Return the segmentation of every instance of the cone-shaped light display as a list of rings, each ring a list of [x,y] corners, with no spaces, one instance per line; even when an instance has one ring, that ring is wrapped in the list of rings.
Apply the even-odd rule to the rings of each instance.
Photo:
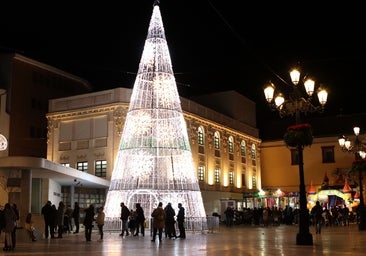
[[[139,202],[144,209],[146,218],[150,218],[151,213],[160,201],[165,206],[169,201],[178,212],[177,204],[182,203],[186,213],[186,217],[198,217],[205,218],[206,216],[195,170],[187,132],[187,128],[183,115],[179,96],[172,68],[170,56],[163,25],[159,5],[154,5],[147,36],[132,93],[131,98],[111,179],[110,187],[106,198],[105,211],[107,220],[117,220],[120,216],[120,203],[124,202],[130,209],[135,209],[135,204]]]

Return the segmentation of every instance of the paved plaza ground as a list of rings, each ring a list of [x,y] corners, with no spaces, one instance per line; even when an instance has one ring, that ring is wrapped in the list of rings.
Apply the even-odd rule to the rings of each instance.
[[[31,242],[23,230],[18,230],[16,247],[14,251],[8,252],[1,251],[0,255],[50,255],[75,256],[84,255],[88,256],[101,255],[111,256],[116,255],[159,255],[163,256],[178,255],[197,256],[210,255],[214,256],[251,255],[255,256],[284,255],[330,255],[334,256],[341,255],[366,255],[366,231],[359,231],[356,224],[352,224],[348,227],[324,227],[320,235],[315,234],[315,230],[312,226],[310,230],[313,235],[313,246],[302,246],[296,245],[297,226],[278,226],[260,227],[240,225],[231,227],[221,225],[219,230],[212,233],[203,234],[187,232],[187,238],[183,240],[172,240],[163,238],[162,242],[152,242],[149,230],[144,238],[131,236],[121,238],[118,233],[112,233],[106,232],[103,243],[97,241],[99,237],[97,231],[93,231],[91,242],[86,242],[83,233],[66,235],[61,239],[45,239],[40,237],[37,242]],[[4,234],[2,233],[0,239],[4,242]]]

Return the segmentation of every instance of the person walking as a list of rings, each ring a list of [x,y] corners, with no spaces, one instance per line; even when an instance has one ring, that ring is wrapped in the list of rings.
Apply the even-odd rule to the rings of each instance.
[[[74,220],[75,228],[74,234],[79,233],[80,221],[79,223],[80,219],[80,208],[78,202],[76,202],[74,203],[74,207],[73,211],[72,216]]]
[[[166,207],[164,209],[166,214],[165,229],[165,234],[167,238],[168,236],[170,240],[172,238],[174,239],[176,238],[175,221],[175,211],[172,206],[171,203],[168,203]]]
[[[100,239],[98,239],[99,242],[103,241],[103,230],[105,218],[104,207],[99,207],[98,210],[97,218],[96,219],[96,223],[99,231]]]
[[[321,234],[322,216],[323,209],[322,208],[319,201],[317,201],[315,206],[311,209],[311,213],[314,219],[316,231],[316,234]]]
[[[37,240],[35,234],[35,228],[33,224],[32,215],[32,213],[28,213],[26,217],[25,224],[25,230],[27,230],[31,239],[33,240],[31,241],[35,241]]]
[[[56,238],[63,238],[64,224],[65,206],[65,204],[61,201],[60,200],[59,205],[57,211],[57,219],[58,237]]]
[[[12,239],[11,235],[15,227],[16,215],[14,211],[9,203],[6,203],[4,209],[4,215],[5,225],[4,229],[5,235],[4,246],[3,250],[6,251],[10,251],[14,250],[13,244],[12,243]]]
[[[151,216],[153,219],[153,236],[151,241],[154,242],[157,234],[158,232],[159,242],[163,241],[162,240],[162,232],[165,225],[166,214],[162,206],[163,206],[162,202],[159,202],[158,207],[154,209],[151,215]]]
[[[141,232],[142,236],[144,236],[145,224],[145,217],[143,208],[142,208],[140,203],[136,203],[136,234],[135,232],[134,236],[138,236],[139,232]]]
[[[94,210],[94,206],[93,204],[89,204],[91,205],[86,209],[85,210],[85,215],[83,225],[84,223],[85,231],[85,237],[87,242],[91,241],[91,237],[93,224],[95,212]]]
[[[179,210],[177,216],[178,228],[180,233],[178,237],[178,238],[183,239],[187,238],[186,237],[185,229],[184,225],[185,217],[185,210],[181,203],[178,203],[178,206]]]
[[[125,207],[124,201],[123,203],[122,201],[120,205],[121,209],[121,215],[120,219],[122,220],[122,228],[120,236],[124,237],[123,236],[126,231],[126,236],[129,236],[128,225],[128,218],[130,214],[130,212],[126,205]]]
[[[54,223],[54,218],[52,213],[53,211],[51,201],[47,201],[45,205],[43,206],[41,210],[41,214],[43,215],[44,221],[44,228],[45,226],[44,235],[47,240],[50,234],[51,238],[54,238],[54,225],[51,226],[52,223]]]

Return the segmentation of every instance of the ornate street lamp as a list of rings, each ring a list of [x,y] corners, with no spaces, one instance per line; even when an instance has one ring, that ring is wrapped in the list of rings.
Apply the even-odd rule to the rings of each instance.
[[[295,116],[296,125],[292,126],[288,128],[284,138],[287,145],[290,147],[296,148],[298,152],[298,159],[300,183],[299,188],[300,201],[299,216],[299,232],[296,238],[296,245],[313,245],[312,235],[309,231],[309,211],[307,208],[307,202],[304,178],[303,159],[303,148],[312,144],[312,135],[311,126],[308,124],[300,124],[301,118],[301,113],[305,114],[317,112],[323,112],[327,100],[328,92],[323,88],[319,87],[317,93],[319,104],[315,104],[313,97],[315,86],[315,81],[308,77],[301,78],[299,70],[295,68],[290,71],[290,75],[292,83],[292,89],[287,100],[281,92],[278,92],[274,98],[275,86],[272,82],[266,83],[264,90],[265,97],[271,109],[279,112],[280,117],[289,116]],[[303,87],[299,87],[301,82],[303,82]]]
[[[354,143],[347,137],[343,135],[339,137],[338,142],[342,149],[342,151],[354,154],[355,160],[352,165],[350,171],[358,172],[360,200],[358,208],[359,218],[359,230],[366,230],[366,214],[365,210],[363,193],[362,172],[366,171],[366,159],[365,161],[366,153],[366,146],[359,138],[360,128],[356,126],[353,129],[355,137]]]

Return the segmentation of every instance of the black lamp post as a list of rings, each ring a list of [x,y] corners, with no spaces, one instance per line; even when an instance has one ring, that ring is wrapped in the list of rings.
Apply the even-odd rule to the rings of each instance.
[[[360,161],[360,160],[365,158],[366,156],[366,147],[364,143],[359,139],[360,128],[358,127],[354,127],[353,130],[355,135],[355,139],[353,143],[351,142],[349,138],[343,135],[339,137],[338,141],[343,151],[351,153],[353,153],[355,157],[355,161]],[[362,172],[366,171],[361,168],[357,168],[358,174],[359,186],[360,202],[358,207],[359,219],[359,230],[366,230],[366,214],[365,210],[363,193]]]
[[[316,106],[313,103],[313,95],[315,84],[314,80],[308,78],[303,81],[303,87],[299,88],[300,77],[300,73],[298,69],[294,69],[290,71],[290,75],[293,89],[289,96],[290,97],[286,100],[282,93],[278,93],[276,97],[274,97],[275,87],[272,81],[265,85],[264,91],[265,97],[271,109],[279,112],[280,117],[289,116],[295,116],[296,124],[299,124],[301,120],[301,113],[308,114],[306,113],[322,112],[326,103],[328,94],[326,90],[322,88],[318,89],[317,93],[320,105]],[[298,152],[300,185],[299,186],[300,201],[299,218],[299,232],[296,238],[296,245],[313,245],[312,235],[309,231],[309,211],[307,208],[307,202],[304,178],[303,153],[304,145],[297,144],[296,148]]]

